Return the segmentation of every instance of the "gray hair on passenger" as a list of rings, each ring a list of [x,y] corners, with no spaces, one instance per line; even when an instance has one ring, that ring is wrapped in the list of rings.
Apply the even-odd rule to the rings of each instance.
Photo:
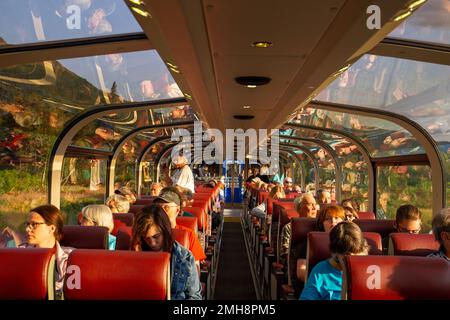
[[[130,208],[130,204],[127,198],[124,196],[118,194],[114,194],[110,196],[109,196],[106,201],[105,203],[112,211],[116,211],[118,213],[128,213],[128,212]]]
[[[114,223],[113,216],[111,210],[108,206],[104,205],[88,205],[82,209],[82,213],[83,217],[93,222],[94,225],[99,226],[107,227],[110,233],[114,228]]]

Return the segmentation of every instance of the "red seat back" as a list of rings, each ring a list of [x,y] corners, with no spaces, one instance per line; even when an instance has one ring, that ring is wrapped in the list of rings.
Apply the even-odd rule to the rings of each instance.
[[[314,231],[316,228],[316,219],[312,218],[296,217],[291,220],[292,225],[291,240],[291,247],[296,247],[306,242],[308,233]]]
[[[130,250],[132,235],[132,227],[127,226],[123,226],[118,229],[116,236],[116,245],[115,250]]]
[[[207,214],[204,207],[197,207],[193,206],[191,207],[184,207],[183,210],[187,212],[192,214],[193,216],[197,218],[197,220],[198,230],[202,231],[206,230],[207,216]]]
[[[135,214],[139,212],[142,208],[146,206],[147,205],[130,205],[129,213],[131,213]]]
[[[391,255],[426,256],[430,254],[439,250],[440,245],[435,239],[434,235],[430,234],[420,234],[398,233],[392,233],[390,236],[389,254]]]
[[[142,198],[137,199],[135,203],[132,205],[143,205],[145,206],[150,205],[154,202],[152,201],[157,197],[151,197],[152,196],[148,197]]]
[[[10,299],[19,300],[42,300],[54,298],[54,272],[55,260],[53,249],[35,248],[2,248],[0,251],[0,300]]]
[[[148,252],[91,250],[74,250],[70,255],[68,260],[64,286],[64,295],[66,300],[164,300],[170,292],[170,254],[165,252]]]
[[[286,194],[286,198],[284,199],[288,199],[284,201],[291,201],[296,198],[302,195],[300,194],[302,193],[293,192],[289,192],[291,193]]]
[[[195,217],[182,216],[178,216],[176,219],[176,223],[180,225],[184,226],[191,229],[192,230],[197,234],[198,232],[198,224],[197,220],[199,220]]]
[[[358,212],[358,215],[359,219],[370,220],[375,220],[376,218],[376,217],[375,213],[371,212]]]
[[[273,202],[276,201],[271,198],[272,197],[267,197],[267,206],[266,210],[268,215],[272,215],[273,214]],[[274,217],[272,216],[272,222]]]
[[[187,231],[186,230],[178,229],[173,229],[172,232],[174,240],[176,241],[189,250],[190,245],[189,240],[189,235]]]
[[[329,234],[328,232],[321,232],[316,231],[312,232],[309,232],[307,236],[308,240],[307,245],[307,273],[308,275],[316,264],[326,259],[330,258],[330,251],[329,247],[330,243]],[[370,247],[369,251],[369,255],[382,255],[382,240],[380,235],[376,233],[370,232],[363,232],[363,235],[367,242]]]
[[[345,256],[342,297],[351,300],[416,300],[429,299],[433,300],[442,299],[450,299],[450,264],[443,259],[437,258],[416,257],[404,256]]]
[[[113,213],[113,219],[116,220],[123,222],[126,226],[133,226],[134,214],[130,213]]]
[[[282,207],[280,211],[280,218],[279,223],[280,221],[280,226],[282,227],[291,221],[291,219],[299,217],[299,214],[295,209],[291,208],[286,208]]]
[[[80,249],[108,249],[108,230],[106,227],[94,226],[63,226],[63,236],[60,242],[61,246],[66,246],[75,248]]]
[[[272,209],[272,221],[279,221],[281,213],[281,211],[288,209],[294,209],[294,204],[293,202],[283,201],[281,201],[286,199],[279,199],[277,200],[273,200]]]
[[[394,224],[395,220],[382,220],[360,219],[355,219],[353,222],[357,224],[360,228],[362,232],[375,232],[380,234],[382,238],[385,238],[389,236],[389,234],[395,232]]]

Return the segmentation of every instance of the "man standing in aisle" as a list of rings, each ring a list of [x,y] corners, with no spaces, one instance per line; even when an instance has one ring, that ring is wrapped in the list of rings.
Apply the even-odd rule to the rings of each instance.
[[[188,165],[187,160],[185,156],[179,156],[171,160],[176,168],[176,169],[172,177],[168,177],[169,182],[174,186],[178,186],[189,189],[193,193],[195,193],[194,186],[194,177],[192,171]]]

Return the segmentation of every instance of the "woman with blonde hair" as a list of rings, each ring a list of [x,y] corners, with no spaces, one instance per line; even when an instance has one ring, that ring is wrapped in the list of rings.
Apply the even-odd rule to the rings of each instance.
[[[114,228],[114,221],[113,216],[111,210],[108,206],[104,205],[88,205],[82,209],[82,213],[81,226],[100,226],[108,228],[109,233],[108,240],[108,246],[109,250],[115,250],[116,242],[116,237],[110,234]]]
[[[285,198],[285,194],[284,190],[282,186],[278,185],[271,188],[269,195],[269,197],[275,200],[280,199],[281,199]]]

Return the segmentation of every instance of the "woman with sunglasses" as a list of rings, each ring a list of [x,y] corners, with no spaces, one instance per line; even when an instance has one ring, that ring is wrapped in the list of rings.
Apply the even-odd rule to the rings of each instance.
[[[171,300],[202,300],[200,281],[194,258],[191,252],[173,239],[171,224],[169,218],[161,206],[154,204],[142,209],[135,217],[133,227],[131,249],[137,251],[161,251],[171,253]]]
[[[18,238],[11,229],[6,228],[3,233],[8,233],[16,239],[16,245],[21,248],[27,248],[31,247],[38,248],[52,248],[55,252],[55,258],[56,262],[55,269],[55,284],[56,296],[60,297],[62,292],[64,276],[66,271],[68,257],[73,248],[65,247],[60,246],[59,241],[62,237],[63,225],[63,218],[59,209],[52,205],[43,205],[31,210],[27,218],[25,232],[26,230],[26,241],[22,243],[19,243]]]

